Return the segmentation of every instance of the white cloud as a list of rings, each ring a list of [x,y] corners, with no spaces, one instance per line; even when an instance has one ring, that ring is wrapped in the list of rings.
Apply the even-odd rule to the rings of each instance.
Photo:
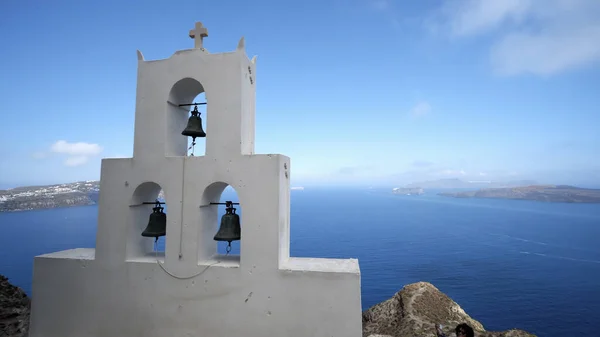
[[[103,150],[102,147],[97,144],[88,143],[82,142],[73,143],[69,143],[63,140],[56,141],[51,147],[51,152],[66,154],[74,156],[92,156],[100,154]]]
[[[481,34],[498,27],[501,24],[513,21],[518,22],[522,20],[524,15],[531,6],[531,0],[462,0],[458,1],[451,1],[445,2],[439,10],[437,14],[441,20],[440,24],[449,28],[450,35],[457,36],[464,36]]]
[[[418,117],[427,115],[431,112],[432,108],[428,102],[423,101],[418,103],[410,110],[410,114],[415,117]]]
[[[88,162],[90,158],[99,154],[104,150],[99,144],[81,142],[71,143],[64,140],[60,140],[52,144],[48,152],[36,152],[32,154],[33,158],[38,159],[47,158],[50,154],[68,155],[63,165],[71,167],[83,165]]]
[[[495,73],[508,76],[528,73],[546,76],[589,65],[600,60],[600,1],[596,0],[459,0],[447,2],[434,13],[430,19],[437,31],[447,32],[454,37],[463,37],[494,33],[490,56],[490,62]]]
[[[88,159],[88,157],[84,156],[76,156],[74,157],[70,157],[65,160],[64,164],[67,166],[73,167],[74,166],[79,166],[84,164],[87,163]]]
[[[491,62],[495,72],[501,75],[517,75],[523,73],[529,73],[547,76],[578,67],[585,66],[600,60],[600,23],[595,27],[576,27],[550,32],[533,34],[529,33],[516,33],[510,34],[501,39],[491,50]]]

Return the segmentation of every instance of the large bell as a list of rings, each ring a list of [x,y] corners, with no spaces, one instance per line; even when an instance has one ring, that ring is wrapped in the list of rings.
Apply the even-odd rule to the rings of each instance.
[[[153,213],[151,213],[149,218],[149,222],[146,228],[141,235],[145,237],[153,237],[157,238],[166,235],[166,214],[162,212],[164,208],[159,206],[153,207]]]
[[[214,240],[219,241],[226,241],[230,243],[233,241],[237,241],[241,239],[241,232],[240,219],[239,215],[235,213],[235,208],[231,207],[227,207],[226,212],[222,217],[219,231],[218,231],[214,237]]]
[[[191,112],[192,116],[190,116],[188,120],[187,127],[183,130],[181,134],[185,136],[196,138],[197,137],[207,137],[202,127],[202,121],[199,116],[199,112],[197,106],[195,106],[193,111]]]

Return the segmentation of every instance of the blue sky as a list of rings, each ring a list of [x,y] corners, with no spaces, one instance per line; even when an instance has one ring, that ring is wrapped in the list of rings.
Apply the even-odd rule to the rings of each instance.
[[[101,158],[132,156],[137,63],[136,50],[142,51],[146,60],[167,58],[177,50],[194,47],[187,33],[198,20],[210,30],[204,46],[212,53],[234,50],[240,37],[245,35],[247,55],[258,55],[257,78],[256,153],[282,153],[292,158],[292,182],[296,185],[332,184],[399,185],[415,181],[456,177],[468,180],[502,180],[535,179],[541,182],[600,186],[600,2],[594,0],[424,0],[418,1],[352,0],[312,1],[0,1],[0,93],[2,101],[0,187],[99,179]]]

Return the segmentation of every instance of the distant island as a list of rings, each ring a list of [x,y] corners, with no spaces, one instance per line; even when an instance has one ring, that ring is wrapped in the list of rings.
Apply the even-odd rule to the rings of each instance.
[[[421,195],[425,192],[422,188],[416,187],[407,187],[401,188],[403,187],[397,187],[399,188],[394,188],[392,191],[393,194],[408,195]]]
[[[12,212],[43,209],[94,205],[98,203],[100,186],[100,181],[96,180],[92,181],[83,181],[68,183],[51,185],[18,187],[5,190],[0,190],[0,212]],[[304,187],[291,187],[291,190],[304,190]],[[162,190],[158,196],[159,199],[164,197]]]
[[[533,185],[529,186],[502,188],[487,188],[473,191],[447,192],[437,193],[441,196],[459,198],[490,198],[501,199],[530,200],[548,202],[579,203],[600,203],[600,189],[588,189],[565,185]]]
[[[99,181],[81,181],[70,183],[40,186],[19,187],[0,191],[0,212],[8,212],[80,206],[93,205],[97,204],[99,197]],[[493,188],[484,188],[477,190],[454,192],[447,192],[437,193],[441,196],[459,198],[487,198],[533,200],[552,202],[585,203],[600,203],[600,189],[587,189],[564,185],[530,185],[524,186]],[[437,181],[423,182],[424,186],[409,186],[392,189],[392,193],[399,195],[422,195],[425,188],[435,189],[452,188],[465,188],[469,186],[473,189],[473,183],[461,181],[457,179],[446,179]],[[304,187],[291,187],[291,190],[304,190]],[[493,186],[499,185],[504,186],[511,183],[494,183]],[[158,197],[163,197],[162,190]]]
[[[480,188],[500,188],[513,187],[537,185],[537,181],[528,180],[506,181],[507,182],[502,181],[480,180],[466,181],[456,178],[450,178],[446,179],[442,179],[427,181],[412,183],[405,185],[406,188],[440,189],[465,189],[469,188],[473,189]]]
[[[21,187],[5,190],[0,190],[0,212],[23,211],[28,210],[45,209],[76,206],[93,205],[98,202],[99,190],[99,181],[82,181],[80,182],[42,186],[35,186]]]
[[[94,181],[83,181],[53,185],[20,187],[4,190],[0,190],[0,212],[11,212],[44,209],[93,205],[97,204],[99,197],[100,181],[96,180]],[[164,198],[162,190],[157,198]]]

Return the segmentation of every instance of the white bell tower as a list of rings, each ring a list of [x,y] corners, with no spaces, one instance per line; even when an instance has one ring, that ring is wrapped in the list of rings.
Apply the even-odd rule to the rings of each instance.
[[[178,51],[167,60],[146,61],[138,50],[138,77],[133,158],[103,159],[102,165],[96,249],[84,248],[37,256],[34,265],[33,300],[30,337],[121,336],[215,336],[323,336],[358,337],[362,335],[360,273],[357,259],[290,258],[290,159],[278,154],[254,154],[256,58],[247,59],[242,38],[233,52],[211,54],[205,49],[203,39],[209,35],[207,30],[199,21],[189,33],[196,48]],[[213,238],[218,228],[217,204],[223,189],[229,185],[236,190],[242,210],[240,256],[218,255]],[[206,152],[204,156],[187,156],[188,138],[181,135],[189,116],[189,108],[182,107],[204,91],[208,108],[202,118],[206,124]],[[167,210],[165,252],[153,251],[154,239],[141,236],[153,206],[146,203],[154,200],[162,188]]]

